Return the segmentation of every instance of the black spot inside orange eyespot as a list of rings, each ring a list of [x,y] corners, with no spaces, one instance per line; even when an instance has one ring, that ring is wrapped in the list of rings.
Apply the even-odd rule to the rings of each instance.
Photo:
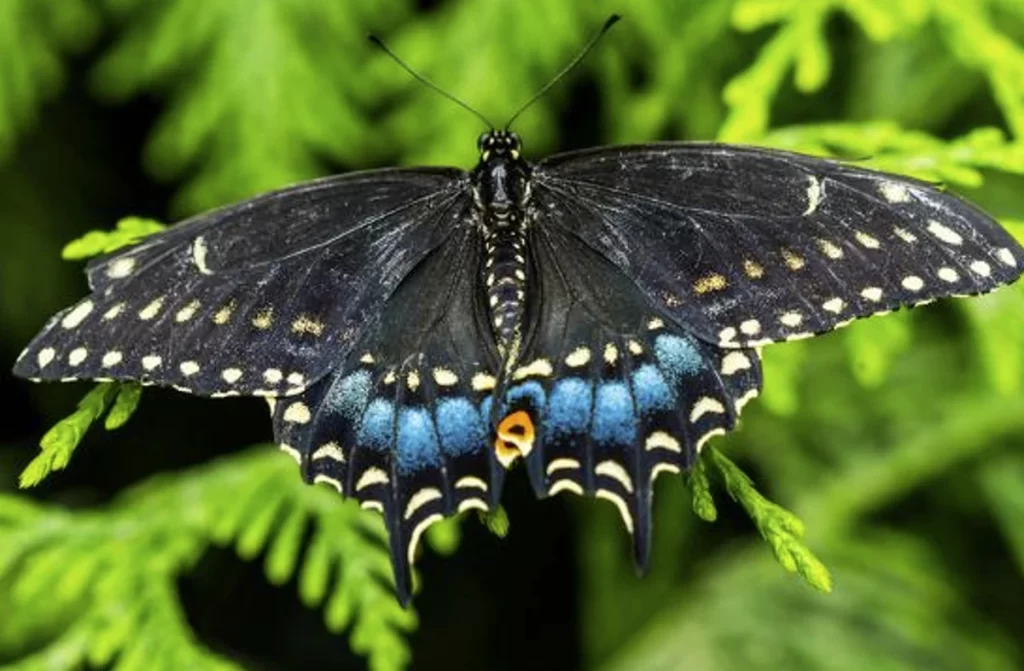
[[[508,467],[517,457],[525,457],[532,448],[535,435],[535,430],[533,422],[529,414],[525,411],[520,410],[510,414],[500,421],[496,430],[497,434],[494,445],[495,453],[502,465]]]

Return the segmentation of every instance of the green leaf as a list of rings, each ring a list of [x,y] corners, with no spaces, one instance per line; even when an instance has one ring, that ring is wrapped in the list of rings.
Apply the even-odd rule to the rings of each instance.
[[[62,251],[62,257],[66,260],[74,260],[83,259],[111,252],[121,247],[135,243],[147,236],[164,230],[166,226],[154,220],[138,217],[129,217],[119,220],[114,231],[91,231],[67,244]]]

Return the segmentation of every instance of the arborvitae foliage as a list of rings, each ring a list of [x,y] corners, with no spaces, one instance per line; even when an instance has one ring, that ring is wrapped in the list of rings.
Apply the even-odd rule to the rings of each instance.
[[[115,495],[99,486],[65,484],[80,462],[74,448],[103,452],[110,430],[122,426],[141,401],[136,385],[98,384],[70,414],[68,395],[3,379],[18,398],[3,415],[15,432],[0,452],[0,663],[4,669],[262,668],[268,664],[199,635],[178,588],[218,546],[261,564],[268,583],[294,586],[303,605],[321,612],[323,625],[292,644],[295,655],[314,637],[352,648],[372,669],[407,669],[419,653],[496,669],[525,656],[535,631],[558,628],[575,666],[614,669],[1017,669],[1024,663],[1024,458],[1024,287],[861,322],[830,336],[765,349],[765,395],[747,409],[741,429],[715,446],[686,478],[658,484],[653,571],[643,580],[634,577],[622,531],[610,506],[574,501],[576,569],[554,577],[547,536],[485,568],[510,580],[516,572],[574,585],[576,621],[545,620],[553,599],[537,589],[528,619],[481,593],[473,575],[441,576],[443,560],[428,562],[419,584],[446,586],[418,615],[396,606],[380,520],[322,488],[304,486],[291,463],[268,446],[212,445],[191,468],[149,476]],[[417,84],[364,40],[368,31],[380,34],[412,64],[499,123],[551,75],[612,10],[626,15],[584,66],[516,122],[530,155],[580,143],[691,139],[748,142],[842,157],[948,185],[978,201],[1024,240],[1024,2],[1016,0],[636,0],[630,2],[462,0],[419,11],[410,0],[323,2],[319,0],[0,0],[0,216],[6,243],[0,253],[0,351],[13,355],[45,317],[85,290],[74,264],[52,265],[58,249],[71,261],[108,251],[160,229],[154,220],[118,217],[138,213],[113,143],[84,143],[105,113],[141,118],[151,125],[137,160],[154,180],[176,191],[162,217],[185,214],[328,171],[394,163],[471,163],[479,129],[467,114]],[[431,529],[428,553],[451,554],[462,542],[460,520]],[[503,512],[482,521],[497,535],[536,533]],[[494,645],[475,652],[466,638],[431,625],[431,620],[486,634]],[[138,451],[173,450],[156,427]],[[776,560],[827,594],[809,589],[772,564]],[[45,497],[15,492],[21,486],[47,482]],[[418,622],[437,641],[410,637]],[[533,668],[545,668],[548,651],[537,648]],[[752,481],[796,514],[763,498]],[[162,400],[141,393],[142,406]]]

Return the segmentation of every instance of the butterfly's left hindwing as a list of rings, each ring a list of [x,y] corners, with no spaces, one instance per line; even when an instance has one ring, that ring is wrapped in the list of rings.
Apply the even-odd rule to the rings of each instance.
[[[380,322],[361,339],[350,357],[328,376],[299,395],[277,401],[273,412],[276,441],[298,460],[306,481],[327,483],[346,497],[354,497],[365,507],[382,512],[387,526],[398,595],[406,603],[411,591],[410,569],[421,535],[432,523],[467,509],[489,510],[500,497],[504,472],[488,448],[491,436],[489,405],[497,365],[477,287],[481,243],[476,229],[463,228],[424,260],[407,277],[384,308]]]
[[[540,214],[613,262],[666,314],[706,340],[727,347],[751,347],[827,331],[855,319],[944,296],[983,293],[1018,279],[1024,266],[1024,249],[990,217],[958,198],[919,181],[786,152],[737,146],[668,143],[592,150],[560,155],[541,162],[534,174],[536,207]]]
[[[344,360],[366,326],[377,319],[381,306],[405,275],[463,222],[457,215],[466,199],[461,173],[452,169],[370,171],[307,183],[194,218],[87,266],[92,295],[55,316],[29,345],[15,366],[16,375],[44,379],[115,379],[173,386],[199,394],[249,394],[269,396],[297,393]]]

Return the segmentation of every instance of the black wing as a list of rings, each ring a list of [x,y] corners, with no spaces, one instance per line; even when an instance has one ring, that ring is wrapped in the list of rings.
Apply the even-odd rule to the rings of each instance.
[[[668,143],[590,150],[555,156],[540,163],[534,173],[535,189],[547,210],[537,214],[552,220],[623,270],[662,314],[708,341],[726,347],[748,347],[825,332],[857,318],[944,296],[984,293],[1019,278],[1024,251],[992,218],[967,203],[924,182],[786,152],[729,145]]]
[[[351,356],[332,373],[294,397],[278,400],[274,407],[275,438],[287,452],[296,457],[307,482],[326,482],[345,496],[357,498],[364,507],[381,511],[387,524],[398,597],[407,604],[411,586],[409,572],[421,534],[435,521],[468,509],[488,510],[499,500],[505,471],[494,458],[489,420],[489,405],[499,363],[478,286],[482,241],[477,228],[463,227],[417,266],[400,285],[383,309],[380,321],[363,335]],[[468,205],[461,212],[462,219],[469,219]]]
[[[14,370],[20,376],[45,379],[106,378],[175,386],[199,394],[239,394],[272,395],[297,393],[343,361],[399,282],[459,225],[459,203],[465,199],[465,173],[452,169],[409,169],[356,173],[302,184],[194,218],[107,257],[92,261],[87,269],[92,295],[52,318],[19,359]]]

